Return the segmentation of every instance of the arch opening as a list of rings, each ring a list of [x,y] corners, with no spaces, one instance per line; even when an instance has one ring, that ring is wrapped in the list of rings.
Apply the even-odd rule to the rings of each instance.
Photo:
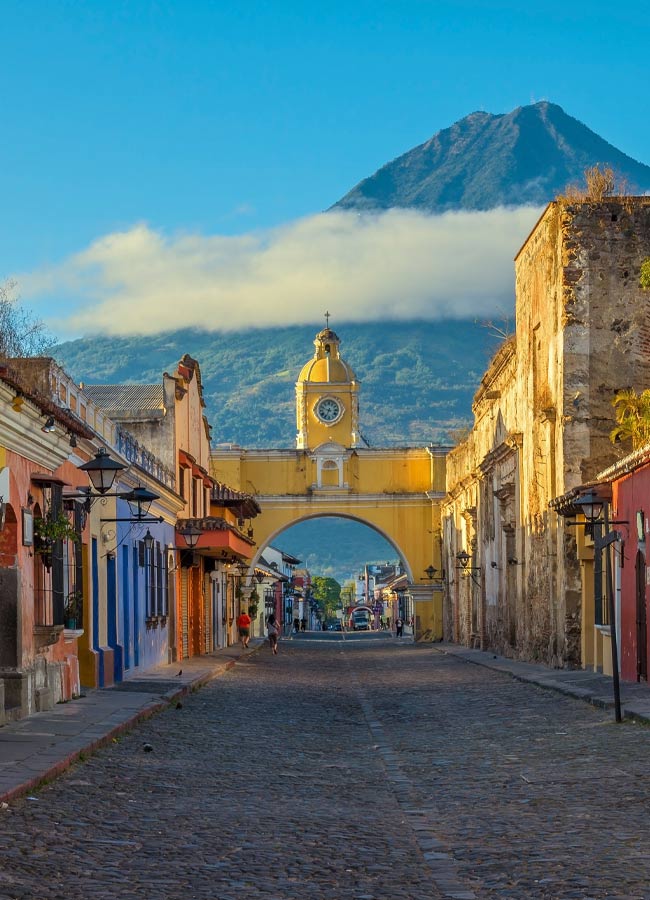
[[[264,605],[277,603],[276,591],[280,591],[282,618],[289,623],[289,630],[388,630],[398,617],[407,615],[411,609],[411,598],[407,588],[410,570],[404,554],[394,541],[377,526],[358,516],[336,512],[305,515],[277,529],[260,547],[253,563],[264,571],[278,571],[288,562],[282,585],[264,588]]]
[[[352,577],[361,565],[376,562],[388,562],[400,565],[411,581],[412,573],[408,558],[396,542],[376,525],[358,516],[338,512],[305,515],[271,533],[252,560],[255,565],[263,555],[266,547],[273,546],[290,553],[317,568],[317,564],[342,577]],[[315,548],[326,543],[330,548],[328,555],[317,554]],[[327,562],[335,552],[339,556],[339,563]],[[314,528],[314,523],[323,523]]]

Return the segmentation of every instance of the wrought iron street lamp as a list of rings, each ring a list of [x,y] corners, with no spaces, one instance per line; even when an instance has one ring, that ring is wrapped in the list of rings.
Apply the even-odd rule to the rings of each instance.
[[[482,571],[480,566],[470,566],[471,556],[466,550],[462,550],[456,555],[456,559],[460,564],[457,568],[466,573],[472,580],[475,584],[480,585],[473,573]]]
[[[432,565],[429,565],[424,571],[429,581],[441,584],[446,581],[445,571],[443,569],[439,577],[437,575],[438,569]]]
[[[603,512],[605,506],[605,502],[602,498],[597,496],[593,491],[588,491],[576,500],[575,505],[580,507],[585,518],[588,523],[593,524],[599,520]]]
[[[200,528],[195,525],[190,524],[178,530],[178,534],[182,536],[189,550],[193,550],[197,545],[202,532]]]
[[[88,476],[95,493],[90,488],[82,490],[85,498],[86,512],[89,512],[93,501],[99,499],[107,499],[119,473],[129,467],[113,459],[104,448],[100,448],[93,459],[78,466],[79,470],[85,472]],[[162,515],[157,517],[148,515],[151,504],[154,500],[159,499],[159,495],[140,485],[126,493],[110,495],[127,501],[131,517],[101,518],[101,522],[134,522],[142,524],[149,523],[159,523],[163,521]]]
[[[140,485],[128,493],[120,495],[122,499],[127,501],[129,508],[134,519],[141,520],[147,516],[153,501],[159,499],[159,495]]]
[[[106,495],[111,489],[119,472],[128,467],[111,458],[104,448],[100,448],[93,459],[85,463],[78,466],[79,470],[86,472],[88,475],[95,491],[101,496]]]

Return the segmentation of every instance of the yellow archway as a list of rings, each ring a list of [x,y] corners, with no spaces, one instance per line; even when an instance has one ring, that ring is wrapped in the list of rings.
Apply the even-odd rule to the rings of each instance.
[[[442,637],[442,598],[439,584],[434,586],[423,573],[430,566],[441,569],[440,530],[440,504],[445,495],[445,448],[368,448],[359,429],[359,383],[352,368],[341,358],[338,335],[328,327],[316,334],[314,357],[302,368],[296,384],[296,449],[253,450],[230,446],[214,449],[211,454],[211,475],[234,489],[254,496],[262,511],[255,521],[255,537],[258,548],[263,548],[288,527],[309,519],[327,516],[347,517],[373,528],[398,550],[409,577],[409,591],[414,602],[417,636]]]
[[[409,578],[409,588],[416,610],[416,636],[429,635],[436,639],[442,638],[442,596],[440,590],[434,590],[424,573],[430,564],[440,570],[440,503],[444,496],[445,450],[432,448],[383,450],[365,449],[345,452],[342,467],[344,485],[335,487],[317,482],[319,463],[317,454],[299,450],[248,450],[233,448],[214,450],[211,457],[211,474],[217,479],[240,491],[254,495],[261,509],[254,526],[256,544],[259,549],[255,557],[283,531],[301,521],[327,516],[353,519],[377,531],[399,552]]]

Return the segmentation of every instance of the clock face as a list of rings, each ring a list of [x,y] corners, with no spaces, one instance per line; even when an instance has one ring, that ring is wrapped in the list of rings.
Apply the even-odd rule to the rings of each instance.
[[[324,398],[317,403],[316,410],[316,414],[319,419],[326,424],[330,424],[338,420],[342,412],[342,409],[339,403],[333,398]]]

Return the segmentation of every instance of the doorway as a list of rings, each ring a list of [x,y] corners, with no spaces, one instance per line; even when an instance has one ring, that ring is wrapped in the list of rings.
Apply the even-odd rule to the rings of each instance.
[[[648,648],[647,625],[646,586],[646,568],[644,556],[641,551],[637,551],[635,569],[636,591],[636,636],[637,658],[637,681],[648,681]]]

